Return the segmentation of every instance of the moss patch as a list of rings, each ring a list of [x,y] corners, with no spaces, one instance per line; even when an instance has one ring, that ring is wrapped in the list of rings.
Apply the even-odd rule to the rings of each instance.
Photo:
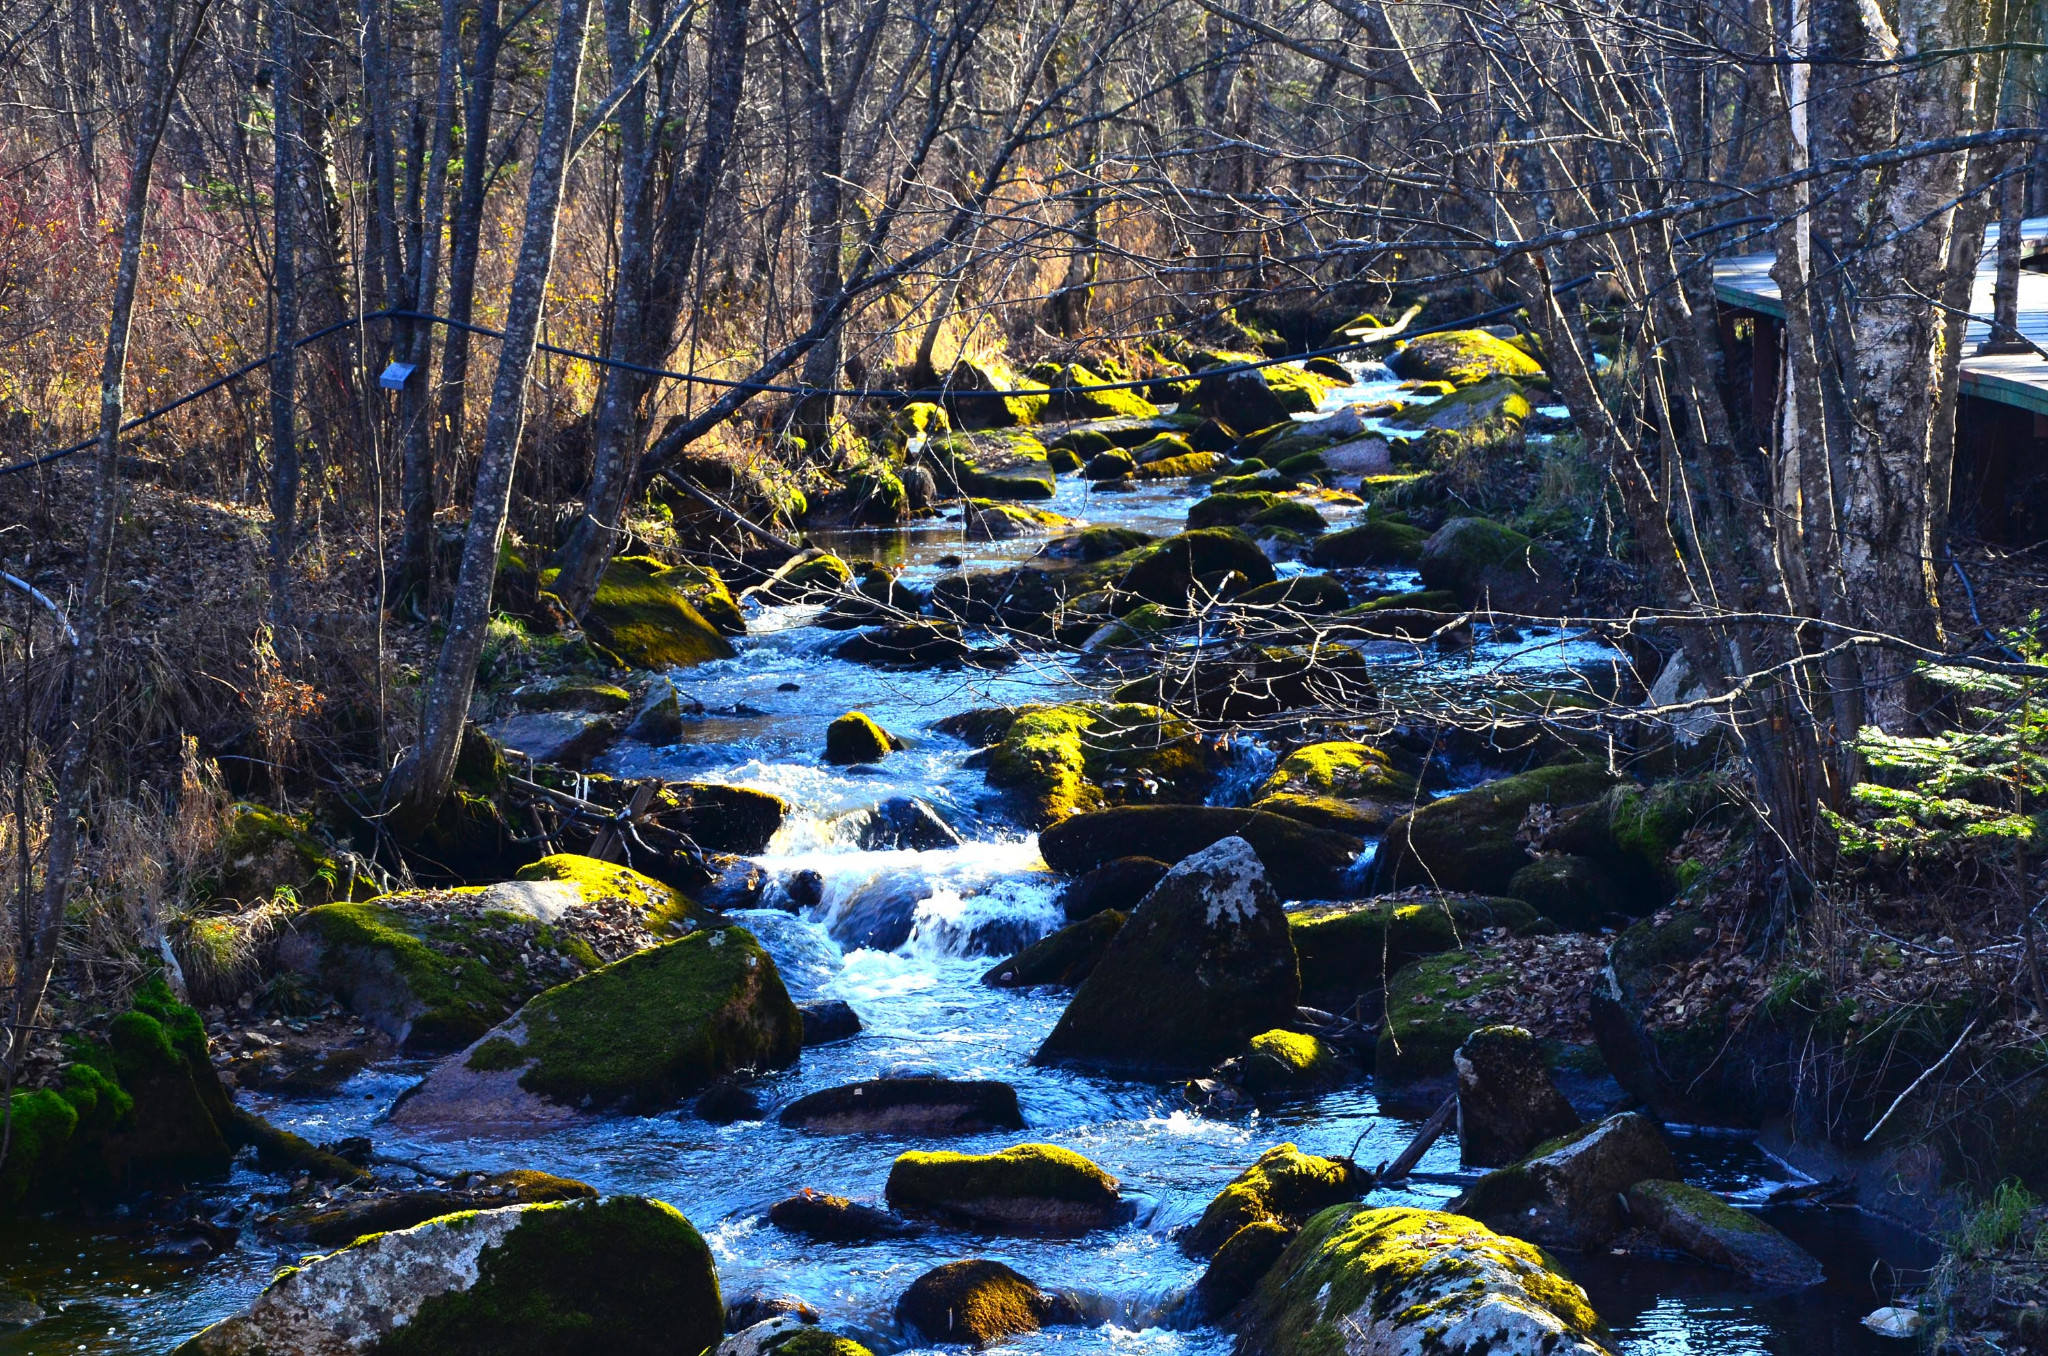
[[[1316,1212],[1355,1198],[1366,1185],[1365,1176],[1347,1160],[1304,1154],[1291,1142],[1273,1147],[1229,1183],[1207,1207],[1200,1221],[1180,1237],[1181,1248],[1191,1256],[1209,1258],[1240,1229],[1262,1220],[1294,1225]]]
[[[1342,1008],[1380,987],[1385,976],[1416,960],[1467,945],[1484,929],[1501,926],[1520,929],[1536,921],[1534,911],[1517,899],[1456,895],[1432,898],[1384,897],[1361,902],[1313,906],[1290,913],[1289,922],[1301,970],[1304,1001],[1323,1008]]]
[[[698,914],[695,904],[675,888],[627,867],[577,854],[562,853],[545,857],[516,873],[515,879],[525,881],[564,881],[574,885],[585,904],[594,904],[607,900],[623,900],[641,911],[650,930],[659,933],[675,922],[693,926]]]
[[[1493,1022],[1485,1013],[1460,1007],[1468,1000],[1519,983],[1520,977],[1495,948],[1449,952],[1422,959],[1394,974],[1386,985],[1385,1012],[1376,1050],[1376,1073],[1383,1084],[1395,1085],[1450,1075],[1453,1053],[1474,1031]]]
[[[1525,379],[1543,377],[1543,367],[1518,347],[1484,330],[1445,331],[1415,339],[1403,344],[1388,360],[1389,367],[1399,376],[1409,380],[1449,382],[1455,386],[1467,386],[1499,375]]]
[[[1277,1029],[1254,1036],[1240,1062],[1244,1087],[1256,1096],[1314,1089],[1341,1082],[1345,1074],[1345,1064],[1335,1051],[1314,1035]]]
[[[1076,703],[1028,710],[1007,727],[991,758],[987,774],[990,785],[1012,792],[1020,801],[1028,823],[1042,828],[1084,811],[1130,798],[1179,799],[1197,796],[1207,776],[1197,737],[1185,724],[1158,708],[1140,704]]]
[[[1529,808],[1542,803],[1561,809],[1588,803],[1601,795],[1618,780],[1599,764],[1575,763],[1532,770],[1441,799],[1401,817],[1389,831],[1376,860],[1374,881],[1377,889],[1384,892],[1407,885],[1426,885],[1447,890],[1506,894],[1509,881],[1530,859],[1526,846],[1515,837]]]
[[[608,565],[591,604],[581,620],[590,639],[626,667],[653,669],[688,666],[733,656],[735,651],[724,635],[698,611],[670,578],[667,567],[650,557],[616,557]]]
[[[971,1154],[946,1151],[910,1151],[897,1156],[885,1187],[889,1203],[900,1208],[934,1207],[953,1202],[993,1198],[1023,1198],[1049,1200],[1109,1208],[1120,1202],[1119,1181],[1080,1153],[1050,1145],[1024,1143],[993,1154]]]
[[[1414,793],[1414,779],[1394,769],[1388,756],[1379,748],[1353,741],[1329,741],[1301,746],[1286,754],[1259,789],[1260,796],[1288,793],[1324,795],[1346,798],[1366,796],[1407,797]]]

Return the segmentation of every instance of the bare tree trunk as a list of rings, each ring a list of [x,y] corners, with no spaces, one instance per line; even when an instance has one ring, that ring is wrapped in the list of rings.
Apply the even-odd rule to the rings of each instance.
[[[588,0],[562,0],[539,133],[533,158],[523,238],[509,298],[502,344],[478,467],[470,521],[446,635],[425,705],[421,743],[400,770],[401,805],[395,826],[402,834],[423,825],[437,812],[449,791],[485,636],[525,410],[526,388],[553,263],[589,14]]]
[[[628,297],[628,253],[622,240],[619,293],[621,317],[630,304],[637,313],[631,324],[614,321],[607,355],[648,366],[660,365],[672,351],[685,297],[685,282],[698,251],[710,198],[723,174],[744,82],[749,0],[717,0],[711,15],[702,104],[705,112],[703,136],[692,171],[671,181],[659,217],[647,226],[643,297]],[[655,379],[614,368],[607,371],[596,420],[592,480],[585,493],[584,512],[561,553],[553,591],[573,616],[585,611],[618,543],[618,527],[631,492],[651,422]],[[652,190],[651,178],[636,185],[640,192]],[[650,158],[656,147],[650,137],[643,148]]]
[[[436,508],[433,415],[429,384],[432,326],[418,321],[407,327],[406,361],[416,368],[399,396],[402,444],[400,568],[392,575],[388,601],[395,602],[430,583],[433,517]],[[444,228],[445,194],[457,96],[461,12],[460,0],[441,0],[441,26],[434,120],[423,188],[421,238],[412,290],[414,310],[432,312],[435,301]]]
[[[125,376],[153,168],[179,78],[195,44],[209,0],[198,0],[189,36],[174,54],[173,37],[177,6],[167,0],[154,8],[146,38],[141,94],[142,112],[124,199],[121,254],[111,301],[100,387],[100,419],[94,465],[96,491],[81,605],[72,616],[77,637],[41,894],[17,978],[12,1035],[6,1055],[10,1069],[17,1071],[55,966],[62,935],[71,878],[77,862],[87,798],[86,767],[113,568],[116,529],[120,515],[119,430],[125,415]]]
[[[296,434],[297,352],[293,343],[298,328],[297,225],[298,122],[294,99],[298,59],[297,15],[292,0],[274,0],[271,10],[273,125],[273,357],[269,368],[272,469],[270,485],[270,619],[273,626],[287,626],[292,618],[291,559],[295,545],[300,466]]]
[[[450,242],[448,316],[457,323],[449,326],[445,336],[433,433],[434,449],[429,467],[453,467],[462,444],[472,337],[464,327],[472,317],[489,170],[499,60],[505,35],[500,22],[500,0],[481,0],[477,12],[478,35],[463,112],[463,168],[461,186],[449,230]],[[433,513],[434,487],[430,480],[422,502],[408,501],[400,570],[411,593],[430,585],[434,566]]]

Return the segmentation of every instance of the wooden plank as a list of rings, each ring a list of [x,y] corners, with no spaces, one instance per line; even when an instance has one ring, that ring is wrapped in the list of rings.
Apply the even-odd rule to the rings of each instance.
[[[2048,359],[2034,353],[1977,355],[1975,350],[1988,336],[1995,282],[1997,226],[1988,228],[1986,243],[1973,286],[1972,317],[1965,330],[1961,386],[1963,394],[2048,415]],[[1784,307],[1779,287],[1770,275],[1774,254],[1752,254],[1717,260],[1713,268],[1716,297],[1726,306],[1784,320]],[[2048,348],[2048,274],[2024,269],[2020,276],[2018,329],[2029,340]],[[2048,255],[2048,218],[2028,218],[2023,224],[2023,257]]]

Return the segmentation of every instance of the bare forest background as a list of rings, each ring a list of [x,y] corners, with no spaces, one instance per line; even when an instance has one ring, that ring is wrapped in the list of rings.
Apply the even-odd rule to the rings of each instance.
[[[1880,735],[1923,737],[1968,721],[1928,659],[2025,690],[2048,670],[1959,612],[1949,503],[1963,326],[1986,229],[2043,203],[2040,9],[2003,0],[1517,0],[714,0],[666,5],[645,0],[185,0],[156,4],[5,0],[0,13],[0,472],[10,512],[0,531],[7,924],[17,1023],[31,1020],[60,953],[82,958],[77,982],[116,984],[210,849],[205,807],[236,796],[367,795],[401,837],[448,795],[505,549],[550,559],[570,616],[644,522],[647,488],[667,471],[715,490],[771,535],[873,466],[898,392],[1012,383],[1045,358],[1140,382],[1186,377],[1191,343],[1277,356],[1321,349],[1356,315],[1511,322],[1539,351],[1578,435],[1553,487],[1587,611],[1685,661],[1697,679],[1682,707],[1596,705],[1551,716],[1565,734],[1627,748],[1703,711],[1720,718],[1758,834],[1758,900],[1782,937],[1838,867],[1839,827]],[[1752,404],[1750,334],[1718,323],[1711,261],[1771,249],[1788,311],[1774,405]],[[2036,771],[2025,737],[1967,793],[2024,816]],[[667,518],[737,558],[762,539],[685,505]],[[122,424],[206,389],[128,434]]]

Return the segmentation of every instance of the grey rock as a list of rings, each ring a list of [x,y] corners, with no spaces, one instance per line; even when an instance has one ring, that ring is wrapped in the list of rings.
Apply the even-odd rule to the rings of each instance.
[[[1469,1166],[1500,1167],[1521,1159],[1540,1144],[1579,1128],[1581,1120],[1551,1077],[1541,1047],[1531,1032],[1516,1026],[1494,1026],[1475,1031],[1453,1055],[1458,1091],[1458,1124],[1462,1162]]]

